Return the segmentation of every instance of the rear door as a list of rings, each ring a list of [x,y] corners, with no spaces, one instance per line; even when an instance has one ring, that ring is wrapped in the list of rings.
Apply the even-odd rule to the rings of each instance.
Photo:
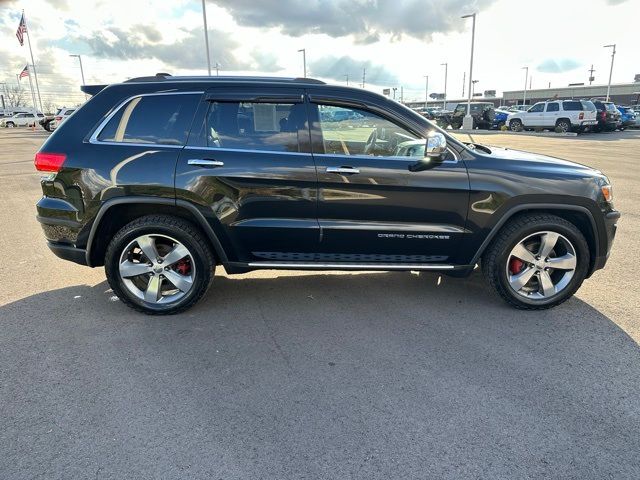
[[[178,199],[183,199],[197,205],[216,233],[231,261],[246,263],[312,261],[319,242],[319,228],[316,209],[317,189],[317,177],[310,149],[310,136],[303,89],[284,87],[226,87],[220,86],[207,91],[194,122],[188,144],[181,153],[176,170],[176,194]]]
[[[546,104],[544,116],[544,120],[543,125],[547,127],[554,127],[560,115],[560,106],[559,102],[550,102]]]

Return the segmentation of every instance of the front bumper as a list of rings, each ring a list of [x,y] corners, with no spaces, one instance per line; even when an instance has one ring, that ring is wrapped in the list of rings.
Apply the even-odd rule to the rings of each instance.
[[[619,211],[613,210],[605,214],[604,219],[605,227],[605,231],[607,239],[607,244],[605,249],[600,249],[601,253],[605,253],[596,257],[594,265],[594,270],[602,269],[605,265],[608,259],[614,242],[617,229],[617,224],[621,215]]]
[[[52,252],[57,256],[62,259],[76,263],[81,265],[88,266],[86,255],[86,250],[78,248],[72,245],[62,244],[57,243],[48,241],[47,245]]]

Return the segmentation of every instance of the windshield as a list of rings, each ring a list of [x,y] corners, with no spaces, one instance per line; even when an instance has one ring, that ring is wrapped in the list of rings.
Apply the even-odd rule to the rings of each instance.
[[[605,108],[609,111],[613,112],[617,112],[617,110],[614,104],[612,103],[605,103]]]

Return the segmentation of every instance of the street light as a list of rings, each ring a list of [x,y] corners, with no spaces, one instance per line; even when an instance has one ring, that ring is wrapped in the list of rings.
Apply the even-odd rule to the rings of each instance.
[[[81,55],[77,54],[71,54],[68,56],[78,58],[80,66],[82,82],[83,87],[85,85],[86,85],[83,71],[83,67],[82,62]],[[85,93],[85,100],[87,99],[87,95]]]
[[[202,0],[203,21],[204,23],[204,31],[206,50],[207,61],[208,71],[208,75],[211,76],[211,66],[209,46],[208,33],[207,21],[206,12],[205,0]]]
[[[614,63],[614,59],[616,52],[616,44],[609,44],[611,45],[606,45],[602,48],[612,48],[611,62],[610,73],[608,84],[607,91],[606,101],[609,101],[610,97],[610,90],[612,78],[613,67]]]
[[[472,83],[472,96],[476,95],[475,94],[475,84],[479,82],[479,80],[473,80]]]
[[[219,76],[219,68],[220,68],[223,66],[218,62],[216,60],[215,64],[216,76]]]
[[[473,68],[474,46],[475,39],[475,35],[476,13],[467,15],[462,16],[463,19],[469,18],[473,18],[472,29],[471,54],[470,59],[470,66],[469,83],[468,92],[467,113],[463,120],[463,129],[473,129],[473,119],[471,116],[471,106],[472,88]]]
[[[446,104],[447,84],[447,79],[448,67],[448,63],[443,63],[440,65],[445,67],[444,92],[443,107],[446,111]]]
[[[523,105],[526,105],[526,99],[527,87],[528,75],[528,71],[529,67],[527,66],[521,68],[526,70],[525,76],[525,80],[523,98]]]
[[[423,77],[426,79],[425,84],[425,110],[428,106],[428,91],[429,77],[430,76],[426,75]]]
[[[306,67],[306,49],[304,48],[299,50],[298,51],[298,52],[302,52],[303,56],[303,66],[304,78],[308,77],[307,76]]]
[[[344,76],[346,80],[346,84],[348,87],[349,83],[349,74],[345,74]]]

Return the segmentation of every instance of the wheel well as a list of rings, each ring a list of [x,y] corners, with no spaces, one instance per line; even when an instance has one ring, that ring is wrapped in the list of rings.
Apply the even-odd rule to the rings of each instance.
[[[87,246],[90,250],[90,264],[93,266],[100,266],[104,265],[104,258],[107,247],[111,239],[122,227],[139,217],[152,214],[156,215],[161,214],[174,216],[188,221],[194,225],[200,232],[206,240],[213,254],[218,258],[218,253],[210,237],[203,230],[197,218],[188,209],[177,206],[152,203],[146,203],[134,204],[125,203],[111,206],[102,217],[93,237],[93,243]]]
[[[587,213],[578,210],[550,209],[537,209],[533,208],[520,211],[511,216],[502,227],[517,217],[533,213],[544,213],[556,216],[568,221],[576,226],[584,236],[589,247],[590,257],[589,276],[593,271],[597,254],[596,233],[592,223]]]
[[[556,126],[557,126],[559,122],[565,120],[571,125],[572,123],[570,119],[565,117],[563,117],[556,120]]]

